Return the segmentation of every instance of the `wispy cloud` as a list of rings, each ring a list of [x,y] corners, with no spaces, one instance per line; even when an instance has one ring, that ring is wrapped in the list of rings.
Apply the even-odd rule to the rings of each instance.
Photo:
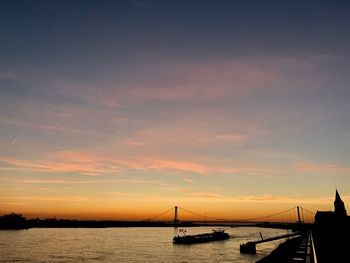
[[[244,60],[232,60],[234,61],[204,62],[196,64],[173,64],[171,72],[166,74],[167,79],[143,79],[142,85],[129,85],[125,93],[128,97],[149,99],[172,100],[210,100],[222,98],[229,96],[242,96],[247,94],[254,90],[259,89],[268,88],[267,84],[272,82],[279,78],[279,73],[277,69],[273,70],[262,63],[258,63],[254,61]],[[154,71],[153,66],[148,70]],[[157,69],[162,71],[162,68]]]
[[[121,101],[120,95],[114,87],[114,85],[108,82],[101,83],[98,85],[94,85],[90,83],[86,82],[82,82],[62,80],[51,80],[59,89],[56,91],[51,91],[64,97],[70,97],[82,102],[88,103],[88,104],[105,108],[113,109],[117,109],[121,106],[120,99]],[[84,90],[84,92],[80,91]]]
[[[15,170],[16,168],[23,171],[23,167],[33,171],[60,172],[72,172],[90,176],[117,175],[131,170],[140,171],[172,171],[178,174],[182,172],[189,172],[202,175],[219,174],[239,174],[253,176],[273,177],[278,175],[285,174],[287,170],[277,166],[252,164],[239,164],[235,165],[228,161],[218,161],[208,157],[204,158],[188,155],[184,156],[180,159],[159,157],[150,155],[146,156],[142,155],[135,155],[126,157],[119,154],[113,154],[113,158],[99,153],[84,151],[67,151],[50,152],[39,156],[35,159],[23,159],[5,156],[0,156],[0,161],[15,167],[3,168],[6,170]],[[187,183],[191,180],[187,178]]]
[[[182,178],[182,180],[188,183],[194,183],[195,181],[189,178]]]
[[[109,195],[120,197],[148,197],[144,194],[136,193],[124,192],[110,192]]]
[[[318,197],[306,196],[298,196],[276,195],[272,194],[252,195],[230,196],[225,196],[220,194],[209,192],[199,192],[182,189],[180,191],[190,198],[194,198],[196,200],[201,200],[201,198],[205,198],[212,199],[213,202],[224,203],[250,203],[254,204],[258,203],[275,204],[283,204],[298,205],[302,204],[319,205],[332,204],[334,200],[334,196],[322,196]],[[345,195],[341,198],[346,201],[350,201],[350,195]]]
[[[320,173],[324,173],[343,174],[347,173],[346,174],[350,173],[350,167],[344,166],[342,166],[338,164],[322,163],[310,162],[299,162],[294,165],[294,170],[298,172],[303,172]]]
[[[193,197],[216,198],[216,199],[219,198],[221,199],[224,198],[222,195],[214,193],[202,192],[197,192],[191,191],[184,189],[182,190],[181,191],[181,192],[189,196]]]
[[[1,205],[17,206],[25,206],[25,203],[19,202],[0,202]]]
[[[59,184],[57,185],[66,184],[89,184],[110,183],[116,183],[137,184],[147,184],[164,185],[164,184],[162,180],[147,180],[132,178],[123,178],[119,179],[109,179],[87,180],[72,180],[42,179],[23,179],[15,181],[18,183],[27,184]]]
[[[25,179],[21,180],[17,180],[18,183],[31,184],[90,184],[94,183],[94,181],[80,180],[76,181],[72,180],[57,180],[39,179]]]
[[[249,134],[238,133],[234,134],[235,133],[232,133],[228,134],[220,134],[216,135],[216,138],[220,140],[231,142],[244,142],[249,136]]]
[[[199,164],[194,163],[190,162],[178,161],[173,160],[157,159],[152,159],[144,158],[144,159],[147,164],[147,168],[151,169],[160,170],[176,170],[187,171],[202,174],[204,174],[208,172],[207,168]]]
[[[14,200],[33,201],[53,201],[78,202],[87,201],[90,199],[84,196],[57,196],[51,195],[49,196],[18,196],[12,197],[4,196],[0,196],[0,200]]]
[[[46,82],[56,87],[57,89],[49,91],[55,94],[85,102],[92,105],[112,109],[120,109],[132,102],[136,102],[152,100],[169,101],[191,101],[195,102],[204,101],[209,101],[227,98],[243,98],[255,91],[268,90],[272,88],[275,81],[280,80],[284,73],[281,66],[287,67],[291,65],[293,66],[298,62],[282,58],[237,58],[229,60],[215,59],[204,61],[199,61],[171,62],[170,64],[168,59],[155,58],[154,56],[146,56],[145,61],[140,68],[141,72],[133,72],[132,77],[127,75],[127,80],[121,81],[110,76],[97,84],[85,81],[53,79],[47,79]]]
[[[44,154],[47,156],[40,156],[39,159],[20,159],[11,157],[7,157],[1,156],[0,161],[13,165],[21,167],[25,167],[36,170],[40,170],[52,172],[75,172],[87,175],[96,176],[105,174],[118,173],[120,169],[115,162],[111,162],[95,154],[87,153],[83,152],[67,151],[60,151],[58,152],[48,153]]]
[[[0,119],[0,122],[4,124],[12,125],[21,127],[32,128],[40,130],[46,130],[58,132],[63,132],[80,134],[89,135],[95,135],[90,132],[85,130],[77,129],[58,124],[42,123],[41,124],[32,122],[14,119]]]

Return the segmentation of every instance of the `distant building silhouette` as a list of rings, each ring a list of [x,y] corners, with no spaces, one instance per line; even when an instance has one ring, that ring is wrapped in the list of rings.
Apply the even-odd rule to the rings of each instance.
[[[317,211],[316,215],[315,216],[315,224],[318,225],[323,225],[324,227],[328,225],[336,225],[343,224],[349,222],[350,218],[347,215],[347,211],[346,211],[344,203],[341,198],[337,190],[336,189],[334,204],[334,211]]]
[[[334,204],[334,211],[317,211],[315,217],[315,221],[313,231],[314,242],[318,259],[318,263],[339,262],[350,262],[349,255],[348,255],[350,235],[350,218],[347,214],[344,203],[341,198],[337,190],[336,189]]]

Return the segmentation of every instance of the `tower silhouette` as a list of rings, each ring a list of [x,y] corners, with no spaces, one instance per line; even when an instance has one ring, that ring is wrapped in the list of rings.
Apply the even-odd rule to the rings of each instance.
[[[177,226],[179,222],[178,217],[178,208],[176,205],[175,207],[174,222],[174,226]]]
[[[346,211],[344,203],[341,198],[337,190],[336,191],[334,205],[335,210],[334,211],[337,216],[347,216],[347,211]]]

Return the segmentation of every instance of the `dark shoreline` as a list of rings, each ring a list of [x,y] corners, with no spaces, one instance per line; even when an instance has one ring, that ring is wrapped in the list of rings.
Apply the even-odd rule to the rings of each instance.
[[[288,229],[294,229],[294,227],[290,225],[288,226],[282,225],[260,224],[231,224],[205,223],[196,223],[186,222],[175,225],[173,223],[163,222],[146,222],[124,221],[108,221],[80,220],[66,220],[62,219],[50,220],[44,219],[46,220],[27,220],[27,222],[23,224],[17,225],[4,225],[0,224],[0,230],[16,230],[36,228],[107,228],[130,227],[180,227],[205,227],[203,226],[212,227],[256,227],[265,228]]]
[[[40,228],[98,228],[121,227],[197,227],[201,226],[224,227],[240,227],[244,226],[249,227],[262,227],[267,228],[290,229],[300,228],[300,224],[282,224],[276,223],[272,224],[268,222],[264,223],[230,222],[214,222],[209,221],[203,222],[177,222],[175,225],[174,222],[154,221],[150,221],[146,220],[142,221],[112,220],[86,220],[64,219],[51,218],[41,219],[37,218],[33,219],[27,219],[20,214],[12,213],[11,214],[0,216],[0,230],[2,230]]]

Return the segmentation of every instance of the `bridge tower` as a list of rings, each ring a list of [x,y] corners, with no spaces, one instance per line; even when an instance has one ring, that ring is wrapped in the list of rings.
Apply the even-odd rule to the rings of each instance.
[[[175,207],[174,222],[174,227],[177,227],[179,223],[178,216],[178,208],[176,205]]]
[[[298,223],[301,224],[300,210],[299,206],[297,206],[298,219]]]

